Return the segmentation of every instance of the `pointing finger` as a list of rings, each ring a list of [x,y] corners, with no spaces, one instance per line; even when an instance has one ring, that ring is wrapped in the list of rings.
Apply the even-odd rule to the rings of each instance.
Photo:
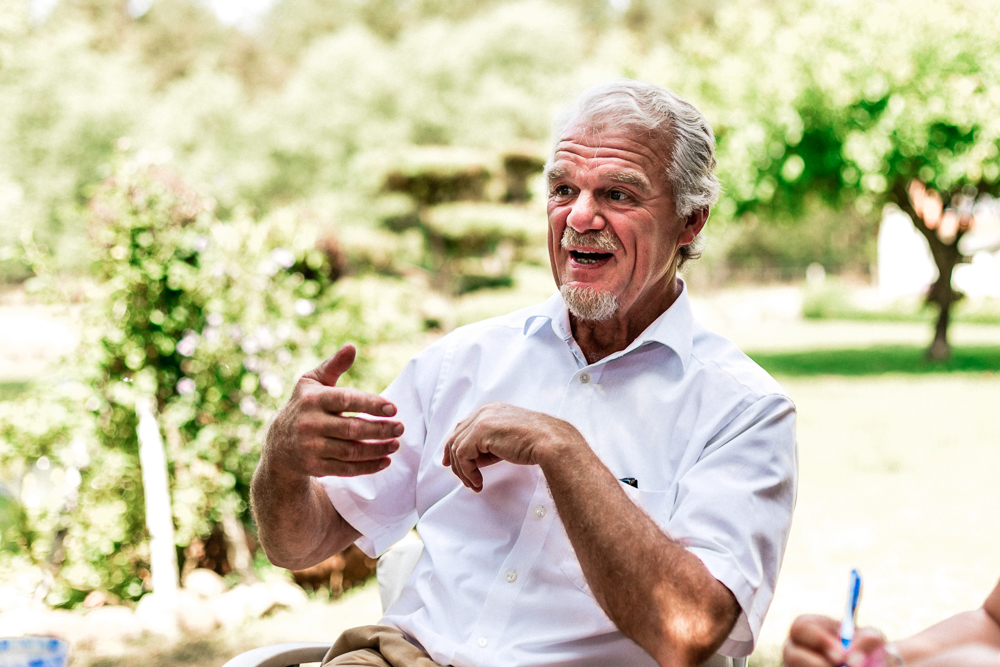
[[[327,438],[353,442],[360,441],[376,441],[399,437],[404,431],[403,424],[395,421],[381,420],[374,420],[358,417],[325,416],[321,419],[316,419],[313,423],[313,433]]]
[[[323,410],[332,414],[340,414],[346,412],[363,413],[381,417],[386,416],[392,416],[396,414],[396,407],[389,401],[381,396],[350,388],[332,388],[328,390],[323,390],[319,395],[319,403]]]

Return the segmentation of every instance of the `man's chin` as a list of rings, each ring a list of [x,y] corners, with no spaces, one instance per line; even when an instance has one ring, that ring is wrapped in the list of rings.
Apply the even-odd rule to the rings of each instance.
[[[563,285],[560,289],[560,293],[570,313],[579,320],[588,321],[604,321],[613,318],[619,309],[620,304],[616,296],[610,292],[589,288]]]

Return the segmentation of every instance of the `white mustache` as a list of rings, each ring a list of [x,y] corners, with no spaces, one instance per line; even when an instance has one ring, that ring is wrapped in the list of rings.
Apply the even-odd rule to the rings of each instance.
[[[598,231],[589,231],[584,233],[580,233],[568,226],[564,230],[560,244],[564,249],[568,249],[574,246],[582,246],[605,252],[612,252],[618,250],[620,246],[616,235],[607,227]]]

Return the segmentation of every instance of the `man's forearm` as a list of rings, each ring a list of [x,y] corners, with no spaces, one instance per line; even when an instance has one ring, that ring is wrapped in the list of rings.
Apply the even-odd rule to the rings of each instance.
[[[273,564],[290,569],[304,569],[320,562],[344,549],[358,537],[359,533],[338,514],[316,479],[282,472],[262,457],[251,482],[251,502],[261,544]]]
[[[699,665],[716,651],[730,631],[738,615],[738,604],[730,591],[713,577],[701,561],[667,536],[645,513],[630,500],[612,474],[588,448],[565,448],[559,456],[541,464],[559,513],[586,577],[599,603],[619,629],[645,649],[662,665]]]

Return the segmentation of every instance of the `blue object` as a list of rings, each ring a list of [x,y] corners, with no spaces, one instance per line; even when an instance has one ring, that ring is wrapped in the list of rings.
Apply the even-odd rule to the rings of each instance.
[[[860,574],[856,568],[851,571],[846,607],[840,629],[840,637],[842,645],[845,650],[849,649],[852,642],[856,626],[857,614],[857,610],[860,598],[862,582]]]
[[[64,640],[53,637],[37,636],[6,638],[0,639],[0,667],[63,667],[67,664],[68,644]]]

